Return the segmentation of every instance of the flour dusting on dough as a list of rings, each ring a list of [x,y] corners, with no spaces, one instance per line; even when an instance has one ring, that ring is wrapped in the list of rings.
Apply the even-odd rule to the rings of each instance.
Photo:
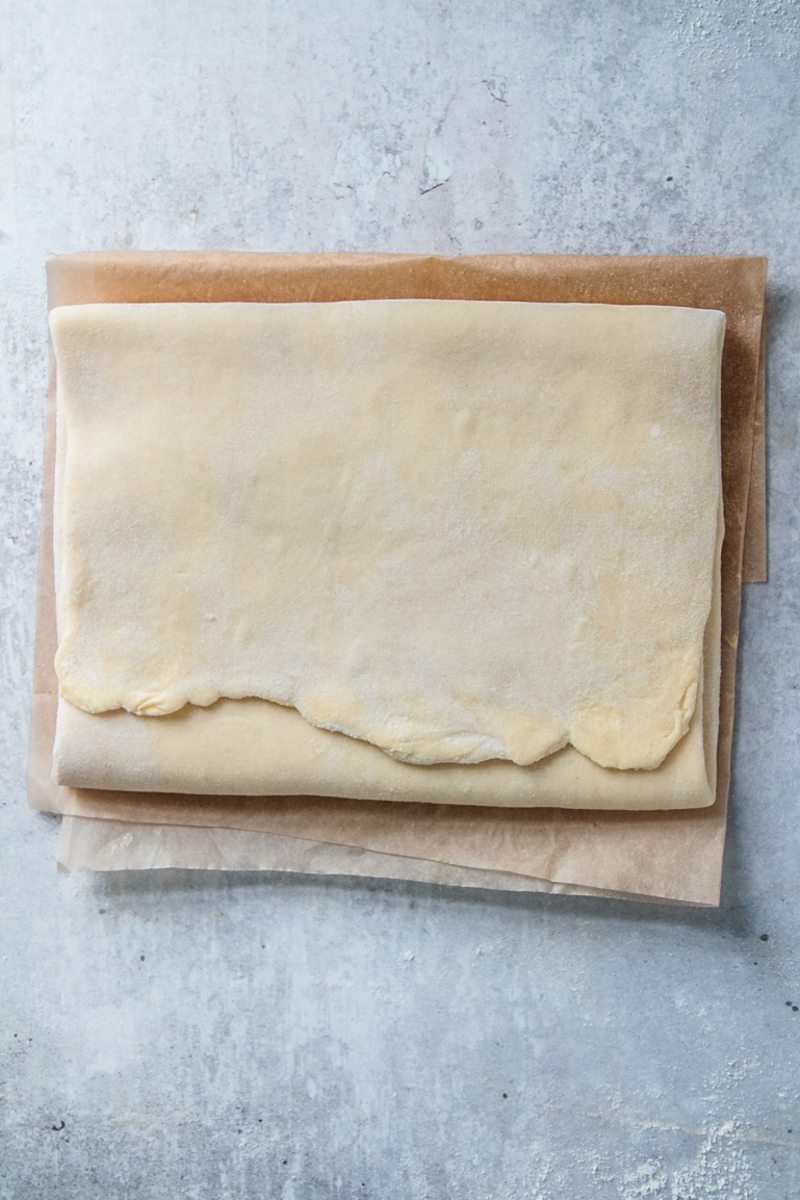
[[[224,699],[259,698],[295,708],[313,725],[365,740],[407,763],[539,762],[570,744],[599,765],[620,770],[656,768],[690,728],[702,680],[703,634],[711,611],[720,495],[718,409],[723,314],[702,310],[609,306],[413,300],[307,304],[85,305],[51,313],[65,446],[59,496],[58,671],[62,698],[92,713],[122,708],[152,719]]]

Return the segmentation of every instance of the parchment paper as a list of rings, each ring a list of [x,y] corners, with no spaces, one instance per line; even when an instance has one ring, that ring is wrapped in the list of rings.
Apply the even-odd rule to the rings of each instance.
[[[762,320],[759,374],[754,421],[750,487],[745,532],[745,541],[742,576],[744,582],[766,582],[768,571],[768,540],[766,434],[767,359],[766,354],[766,320]]]
[[[58,852],[58,869],[63,873],[118,870],[195,869],[201,859],[206,869],[238,871],[279,871],[283,873],[365,877],[514,892],[602,896],[606,898],[659,902],[659,898],[553,883],[547,880],[499,871],[486,871],[372,852],[358,847],[338,846],[250,831],[134,823],[66,816],[62,819]]]
[[[50,304],[157,300],[299,300],[414,296],[677,304],[724,309],[729,320],[723,363],[723,477],[727,534],[723,550],[723,658],[718,800],[710,809],[673,813],[585,813],[560,810],[459,810],[457,806],[389,805],[307,798],[258,799],[152,796],[57,789],[48,779],[55,700],[51,537],[52,475],[46,491],[29,792],[31,806],[81,816],[160,825],[185,825],[246,830],[483,871],[506,872],[568,886],[709,904],[718,903],[728,785],[742,563],[754,435],[766,265],[762,258],[614,258],[519,256],[448,259],[407,256],[328,256],[151,254],[74,255],[50,262]],[[764,544],[763,519],[750,525],[751,538]]]

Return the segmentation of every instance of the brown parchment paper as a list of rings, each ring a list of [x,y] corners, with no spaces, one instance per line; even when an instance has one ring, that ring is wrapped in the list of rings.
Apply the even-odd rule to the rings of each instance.
[[[31,744],[29,800],[33,807],[79,816],[147,824],[245,830],[475,870],[512,873],[556,885],[706,904],[718,902],[728,786],[741,577],[754,445],[766,264],[762,258],[605,258],[574,256],[491,256],[451,259],[416,256],[196,254],[81,254],[52,260],[49,270],[50,303],[234,300],[278,301],[389,297],[429,297],[672,304],[723,309],[728,319],[723,365],[723,483],[727,531],[723,551],[723,649],[718,799],[710,809],[670,813],[587,813],[562,810],[492,810],[295,798],[226,798],[155,796],[58,789],[49,780],[55,709],[55,682],[52,666],[55,639],[51,552],[52,452],[47,477]],[[756,547],[765,541],[762,519],[749,527]]]
[[[745,535],[742,576],[744,582],[766,582],[768,574],[766,425],[767,419],[766,404],[767,384],[766,324],[766,318],[762,323],[759,372],[754,420],[750,486]]]

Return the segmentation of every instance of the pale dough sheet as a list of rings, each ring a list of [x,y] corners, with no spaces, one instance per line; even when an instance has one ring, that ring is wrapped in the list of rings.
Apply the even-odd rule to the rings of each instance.
[[[309,794],[481,804],[643,808],[696,807],[713,802],[719,662],[719,364],[724,320],[720,313],[685,309],[431,301],[378,301],[323,305],[114,305],[55,310],[52,318],[59,379],[60,433],[57,485],[59,665],[62,691],[96,716],[61,701],[55,757],[58,779],[76,786],[238,794]],[[271,698],[305,713],[255,699],[213,701],[219,696]],[[132,717],[118,706],[160,715]]]

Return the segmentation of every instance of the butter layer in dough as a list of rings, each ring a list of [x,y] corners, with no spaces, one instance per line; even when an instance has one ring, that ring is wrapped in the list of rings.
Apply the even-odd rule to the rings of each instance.
[[[719,488],[718,399],[722,314],[687,309],[433,301],[383,301],[316,305],[100,305],[53,311],[64,454],[59,493],[63,539],[59,572],[61,696],[94,713],[119,707],[154,716],[227,697],[257,696],[296,706],[309,722],[373,742],[395,756],[422,763],[508,758],[525,766],[571,743],[602,767],[654,768],[687,732],[700,683],[703,631],[710,611]]]

